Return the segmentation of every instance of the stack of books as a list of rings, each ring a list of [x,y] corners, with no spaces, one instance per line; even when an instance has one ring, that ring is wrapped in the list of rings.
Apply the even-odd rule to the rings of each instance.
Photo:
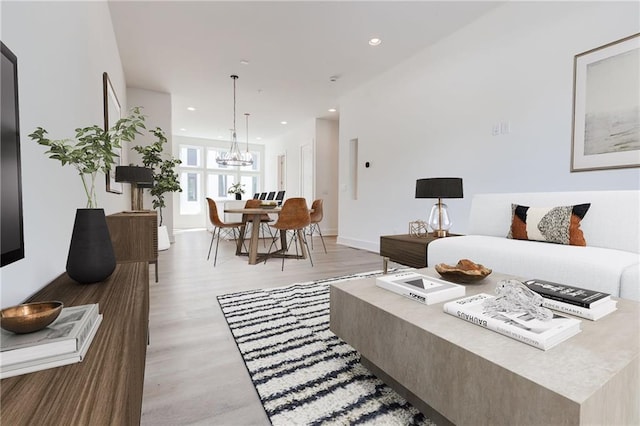
[[[464,286],[452,283],[442,280],[413,272],[405,272],[396,274],[382,275],[376,279],[376,285],[383,288],[424,304],[430,305],[454,298],[464,296],[466,291]]]
[[[550,309],[573,315],[590,320],[595,321],[616,310],[617,308],[617,301],[613,300],[609,294],[566,285],[556,283],[537,279],[533,279],[523,282],[529,289],[539,294],[543,297],[543,306]]]
[[[496,297],[485,293],[479,294],[448,302],[444,304],[443,308],[445,312],[456,317],[507,336],[543,350],[547,350],[580,332],[580,320],[554,314],[552,319],[548,321],[538,320],[528,313],[524,312],[491,312],[483,306],[486,301]]]
[[[29,334],[15,334],[1,329],[0,337],[0,379],[64,365],[80,362],[84,357],[102,321],[102,316],[99,312],[98,304],[83,305],[63,308],[58,318],[46,328]]]

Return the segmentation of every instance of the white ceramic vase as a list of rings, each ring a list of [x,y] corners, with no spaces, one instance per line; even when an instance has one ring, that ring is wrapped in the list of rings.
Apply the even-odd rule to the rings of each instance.
[[[167,227],[163,225],[158,227],[158,250],[161,251],[166,250],[170,248],[170,242]]]

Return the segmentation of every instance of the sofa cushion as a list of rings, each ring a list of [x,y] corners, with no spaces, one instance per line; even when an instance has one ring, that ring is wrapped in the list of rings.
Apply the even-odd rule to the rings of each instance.
[[[580,222],[588,211],[590,203],[570,206],[548,207],[531,207],[512,203],[512,218],[508,238],[524,240],[531,240],[569,245],[585,246],[586,242],[580,226]]]
[[[438,263],[454,264],[464,257],[499,272],[518,276],[525,279],[536,278],[608,293],[621,297],[621,287],[629,286],[637,289],[638,283],[635,274],[640,257],[639,253],[634,253],[611,249],[551,244],[541,242],[516,240],[500,237],[470,235],[436,239],[428,245],[428,265],[433,266]],[[633,298],[630,293],[623,296]]]

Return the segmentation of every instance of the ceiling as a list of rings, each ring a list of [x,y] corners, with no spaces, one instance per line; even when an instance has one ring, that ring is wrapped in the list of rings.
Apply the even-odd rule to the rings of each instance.
[[[228,140],[233,122],[233,82],[229,75],[238,74],[236,122],[239,141],[246,141],[244,113],[249,113],[249,140],[253,143],[261,143],[277,137],[314,118],[339,119],[339,97],[469,23],[496,6],[500,2],[466,1],[275,1],[108,1],[125,75],[127,86],[170,93],[172,98],[172,130],[175,135]],[[369,46],[368,40],[373,37],[381,38],[382,42],[378,47]],[[330,113],[328,108],[337,108],[338,112]]]

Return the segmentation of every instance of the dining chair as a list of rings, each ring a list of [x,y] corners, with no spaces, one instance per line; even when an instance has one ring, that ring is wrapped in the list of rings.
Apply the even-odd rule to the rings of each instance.
[[[269,192],[267,197],[266,200],[274,200],[275,195],[276,195],[275,191],[271,191],[273,192]]]
[[[267,194],[268,193],[264,192],[260,194],[260,198],[258,199],[262,200],[265,200],[267,196]]]
[[[313,268],[313,262],[311,256],[310,250],[303,231],[310,223],[310,219],[309,210],[305,198],[299,197],[287,199],[284,203],[279,214],[277,221],[271,227],[283,232],[290,231],[294,231],[296,242],[296,252],[298,242],[305,244],[311,265]],[[274,238],[269,248],[270,253],[278,238]],[[286,253],[282,253],[282,265],[281,270],[284,270],[284,259]],[[264,259],[266,263],[269,256]]]
[[[207,198],[208,205],[209,211],[209,217],[210,221],[213,226],[213,233],[207,258],[209,260],[214,238],[216,238],[216,230],[217,232],[217,237],[216,248],[214,258],[214,267],[216,267],[219,242],[220,237],[220,233],[222,229],[231,229],[234,237],[234,241],[238,241],[235,233],[236,229],[240,230],[240,227],[244,225],[242,222],[229,222],[225,223],[220,219],[215,201],[210,198]]]
[[[283,203],[285,192],[286,191],[282,190],[277,192],[275,199],[278,203],[278,205],[281,205]]]
[[[259,199],[260,194],[258,193],[254,193],[253,198],[254,199]]]
[[[269,233],[272,240],[273,238],[273,234],[268,224],[274,221],[267,213],[261,215],[260,224],[260,230],[263,234],[263,238],[266,238],[265,228]],[[246,201],[245,208],[261,208],[261,201],[258,199],[251,199]],[[251,215],[247,214],[242,214],[242,221],[245,225],[249,223],[253,226],[252,222]],[[263,240],[264,245],[266,248],[266,241]],[[247,232],[245,228],[245,236]]]
[[[323,199],[317,199],[313,201],[311,208],[309,231],[309,235],[311,239],[311,247],[313,250],[313,238],[314,230],[317,230],[318,234],[320,235],[323,246],[325,253],[327,253],[326,247],[321,230],[319,225],[323,218]]]

